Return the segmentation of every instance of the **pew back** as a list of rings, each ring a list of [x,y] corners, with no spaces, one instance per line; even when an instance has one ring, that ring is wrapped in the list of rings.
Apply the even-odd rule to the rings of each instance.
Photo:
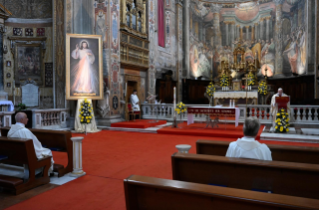
[[[220,156],[188,154],[174,154],[172,157],[172,163],[173,179],[176,180],[229,187],[250,190],[262,191],[266,192],[270,191],[276,194],[280,194],[287,195],[310,198],[319,199],[319,184],[318,180],[319,176],[319,165],[311,164],[276,161],[265,161],[249,159],[235,158],[229,158]]]
[[[29,169],[29,179],[24,182],[20,179],[8,176],[0,175],[0,186],[8,189],[12,191],[16,194],[19,194],[25,191],[43,184],[49,183],[50,179],[48,176],[48,171],[51,165],[51,156],[46,157],[38,160],[34,148],[33,141],[30,139],[10,138],[4,137],[0,137],[0,155],[4,156],[7,158],[0,162],[11,164],[23,165],[24,164],[28,165]],[[43,172],[41,177],[35,178],[35,171],[39,168],[43,168]]]
[[[61,165],[55,164],[54,169],[54,170],[58,172],[60,177],[67,173],[72,172],[73,168],[73,143],[71,140],[72,135],[70,131],[56,131],[52,130],[36,129],[30,129],[31,132],[36,136],[43,146],[52,150],[53,151],[67,152],[68,160],[68,164],[65,168]],[[1,128],[1,135],[6,137],[10,129],[10,127],[3,127],[5,128]]]
[[[267,145],[271,151],[272,159],[278,161],[282,161],[295,162],[304,163],[319,164],[319,147],[305,147],[285,145],[281,145],[267,144]],[[210,155],[225,156],[230,142],[220,141],[198,140],[196,143],[197,154],[205,154]]]
[[[219,187],[193,183],[171,180],[134,175],[133,175],[124,180],[126,203],[127,210],[164,210],[162,209],[169,210],[212,210],[210,209],[219,210],[231,209],[242,210],[253,210],[294,209],[318,209],[319,204],[319,200],[281,195],[263,193],[237,189]]]

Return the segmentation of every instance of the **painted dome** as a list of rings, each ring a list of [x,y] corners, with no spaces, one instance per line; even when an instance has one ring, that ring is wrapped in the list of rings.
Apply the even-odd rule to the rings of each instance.
[[[257,16],[259,12],[259,7],[258,3],[254,2],[248,2],[246,3],[236,4],[236,8],[235,13],[237,17],[241,20],[246,21],[248,21]]]

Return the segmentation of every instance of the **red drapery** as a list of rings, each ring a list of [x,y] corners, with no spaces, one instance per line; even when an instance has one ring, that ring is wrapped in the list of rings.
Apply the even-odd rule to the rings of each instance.
[[[158,0],[158,45],[162,47],[165,47],[165,33],[164,16],[164,0]]]

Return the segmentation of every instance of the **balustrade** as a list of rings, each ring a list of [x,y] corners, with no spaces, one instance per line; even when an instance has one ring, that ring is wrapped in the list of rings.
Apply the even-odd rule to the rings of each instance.
[[[315,124],[319,122],[319,106],[311,105],[291,105],[291,124]],[[172,121],[173,119],[173,104],[142,104],[142,118],[147,119],[158,119]],[[247,110],[245,105],[239,105],[237,106],[240,110],[240,116],[239,121],[242,122],[244,121],[247,112],[247,117],[253,116],[258,118],[262,124],[268,124],[272,123],[272,116],[270,112],[270,105],[247,105]],[[195,121],[205,121],[206,116],[199,114],[195,115]],[[182,120],[187,120],[187,112],[182,114]],[[198,105],[190,104],[185,105],[188,106],[201,106],[206,107],[206,104]],[[177,116],[178,121],[181,117]]]
[[[33,128],[42,128],[46,129],[63,128],[67,127],[66,121],[68,110],[69,109],[34,109],[33,111],[32,109],[33,121]]]

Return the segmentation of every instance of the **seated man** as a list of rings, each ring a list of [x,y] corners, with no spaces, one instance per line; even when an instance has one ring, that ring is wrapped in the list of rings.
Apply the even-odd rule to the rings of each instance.
[[[251,117],[250,117],[245,120],[245,121],[243,129],[244,135],[244,137],[239,139],[235,142],[231,142],[227,151],[226,156],[227,157],[248,158],[263,160],[272,160],[271,153],[271,152],[267,145],[259,143],[259,142],[255,140],[256,135],[257,136],[260,126],[258,119],[255,119]]]
[[[24,127],[28,121],[27,115],[26,114],[22,112],[18,112],[15,116],[16,124],[12,125],[10,130],[9,131],[7,136],[10,137],[14,137],[32,139],[33,141],[35,152],[38,159],[40,159],[47,156],[52,156],[52,153],[50,149],[44,148],[43,149],[42,145],[35,135],[28,129]],[[54,162],[52,157],[51,159],[51,166],[49,169],[49,176],[53,171],[53,166]]]

